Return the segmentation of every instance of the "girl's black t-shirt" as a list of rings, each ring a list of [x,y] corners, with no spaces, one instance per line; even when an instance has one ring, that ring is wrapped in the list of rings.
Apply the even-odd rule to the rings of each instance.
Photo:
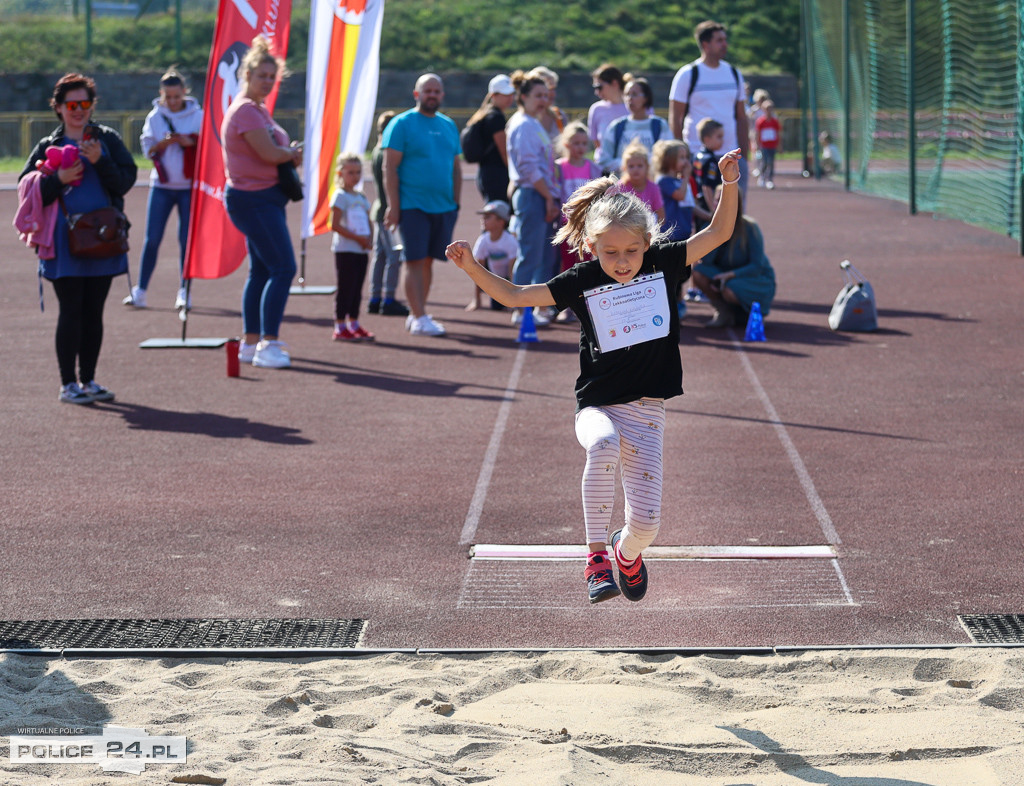
[[[594,325],[587,308],[583,293],[593,288],[617,283],[602,270],[597,259],[583,261],[552,279],[547,284],[559,310],[572,309],[580,321],[580,374],[576,383],[577,412],[586,407],[625,403],[646,397],[667,399],[682,394],[682,368],[678,346],[679,324],[676,306],[672,301],[680,283],[689,279],[690,271],[686,258],[686,241],[653,245],[645,254],[638,276],[663,271],[669,301],[666,305],[670,326],[668,336],[606,353],[599,352]]]

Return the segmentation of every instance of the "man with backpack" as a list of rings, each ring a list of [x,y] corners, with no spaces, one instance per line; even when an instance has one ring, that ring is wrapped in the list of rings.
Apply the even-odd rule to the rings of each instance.
[[[699,59],[680,68],[673,79],[669,97],[669,122],[674,136],[687,142],[692,151],[701,147],[696,123],[708,116],[723,124],[724,131],[723,151],[739,147],[742,153],[740,161],[740,189],[745,196],[748,177],[749,134],[742,74],[724,59],[728,48],[727,34],[724,25],[711,21],[704,21],[695,27],[695,36],[702,52]]]

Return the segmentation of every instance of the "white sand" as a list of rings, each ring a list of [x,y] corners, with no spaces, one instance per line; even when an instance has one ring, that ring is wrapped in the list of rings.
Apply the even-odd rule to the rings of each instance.
[[[0,655],[1,782],[21,785],[167,784],[176,776],[199,775],[225,779],[227,786],[290,784],[705,784],[772,786],[804,783],[873,786],[1024,784],[1024,649],[965,648],[946,650],[823,651],[788,655],[692,656],[581,652],[447,656],[395,654],[303,660],[167,659],[53,659]],[[103,773],[96,765],[10,765],[6,737],[20,727],[87,727],[92,733],[105,725],[141,727],[153,735],[187,736],[189,748],[187,764],[150,765],[144,774]]]

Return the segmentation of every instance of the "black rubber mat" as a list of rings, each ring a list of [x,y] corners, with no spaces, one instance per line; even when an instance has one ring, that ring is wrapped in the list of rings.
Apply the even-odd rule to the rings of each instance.
[[[960,615],[959,620],[974,643],[985,644],[1024,644],[1024,614],[994,614],[992,615]]]
[[[104,619],[96,620],[73,619],[69,620],[0,621],[0,650],[122,649],[323,649],[352,648],[357,645],[366,621],[359,619],[274,619],[252,620],[216,619]]]

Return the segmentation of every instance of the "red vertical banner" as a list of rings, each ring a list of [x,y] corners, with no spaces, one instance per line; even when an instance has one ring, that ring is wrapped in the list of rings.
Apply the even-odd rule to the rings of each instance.
[[[244,238],[228,218],[224,204],[225,175],[221,139],[221,124],[228,108],[240,90],[238,71],[242,58],[257,35],[264,35],[271,43],[271,51],[279,58],[286,58],[290,26],[291,0],[221,0],[206,77],[203,105],[205,111],[204,126],[199,138],[192,192],[189,233],[184,270],[184,279],[215,279],[229,275],[240,265],[246,254]],[[277,95],[276,87],[266,101],[266,108],[272,112]]]

